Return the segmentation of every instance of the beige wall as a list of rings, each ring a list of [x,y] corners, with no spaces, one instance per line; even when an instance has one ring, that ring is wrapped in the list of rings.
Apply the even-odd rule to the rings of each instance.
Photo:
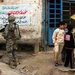
[[[1,5],[6,5],[10,4],[8,5],[17,4],[29,4],[30,5],[29,10],[30,8],[30,25],[20,26],[20,27],[22,38],[29,39],[41,38],[42,24],[43,19],[42,18],[42,0],[4,0],[4,2],[0,2]]]

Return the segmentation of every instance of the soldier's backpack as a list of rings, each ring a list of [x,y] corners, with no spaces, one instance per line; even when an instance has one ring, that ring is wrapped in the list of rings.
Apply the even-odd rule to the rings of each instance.
[[[18,40],[22,37],[21,36],[19,28],[19,25],[15,23],[14,24],[15,28],[14,33],[16,39]]]
[[[13,23],[14,25],[14,37],[17,41],[18,40],[21,38],[19,27],[20,26],[15,23]],[[8,37],[9,25],[9,23],[5,28],[4,33],[3,31],[3,36],[6,40]]]

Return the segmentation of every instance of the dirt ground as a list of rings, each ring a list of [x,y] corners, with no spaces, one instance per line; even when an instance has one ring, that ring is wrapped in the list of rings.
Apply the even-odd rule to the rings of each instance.
[[[0,75],[75,75],[75,72],[73,71],[67,71],[65,72],[60,70],[56,67],[54,66],[53,55],[53,47],[49,47],[48,46],[47,51],[43,51],[43,50],[38,52],[35,56],[33,53],[33,51],[29,51],[31,50],[27,51],[26,48],[21,48],[21,50],[17,51],[17,58],[18,58],[20,63],[15,69],[11,69],[8,64],[5,63],[8,62],[8,57],[7,59],[6,51],[4,50],[0,50],[0,55],[4,55],[3,56],[0,60]],[[59,67],[62,69],[64,69],[63,65]],[[31,49],[34,49],[30,47],[28,47]]]

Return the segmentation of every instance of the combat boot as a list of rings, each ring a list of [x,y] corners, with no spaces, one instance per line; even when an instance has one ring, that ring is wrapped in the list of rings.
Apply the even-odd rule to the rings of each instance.
[[[14,69],[14,68],[18,67],[17,66],[16,62],[13,61],[9,62],[9,64],[10,68]]]
[[[20,63],[18,58],[17,56],[15,63],[18,65],[20,65]]]

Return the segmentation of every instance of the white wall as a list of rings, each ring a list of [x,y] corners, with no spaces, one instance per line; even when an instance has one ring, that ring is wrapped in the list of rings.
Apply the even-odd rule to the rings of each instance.
[[[9,3],[9,5],[16,4],[29,4],[30,5],[29,10],[30,8],[30,14],[29,12],[30,16],[30,25],[26,25],[22,26],[20,24],[21,36],[22,34],[22,39],[25,38],[26,39],[30,39],[41,38],[42,24],[42,19],[43,21],[42,16],[42,0],[3,0],[5,1],[0,3],[0,4],[4,5],[8,5]],[[1,37],[0,36],[0,38],[1,38]]]

